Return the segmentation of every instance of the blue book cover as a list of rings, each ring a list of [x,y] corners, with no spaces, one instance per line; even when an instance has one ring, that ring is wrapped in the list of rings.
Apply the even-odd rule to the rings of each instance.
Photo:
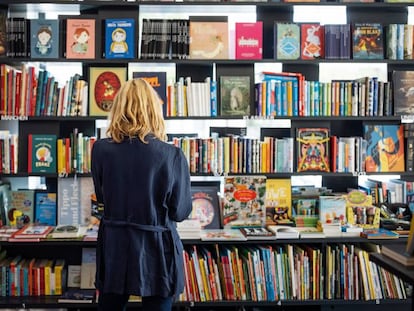
[[[56,212],[57,208],[56,193],[49,192],[45,191],[36,191],[35,196],[35,222],[36,222],[53,226],[56,226],[56,217],[57,213]]]
[[[30,42],[31,52],[31,58],[38,58],[55,59],[59,58],[59,24],[58,20],[44,19],[44,16],[40,15],[38,19],[32,19],[30,22],[30,32],[31,38]]]
[[[123,19],[105,19],[105,58],[110,59],[116,59],[135,58],[135,20],[132,18],[127,18]]]

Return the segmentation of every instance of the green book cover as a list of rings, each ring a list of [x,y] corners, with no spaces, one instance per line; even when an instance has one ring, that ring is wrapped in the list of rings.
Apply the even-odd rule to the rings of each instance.
[[[57,154],[57,150],[56,146],[57,136],[53,134],[29,134],[28,141],[28,173],[56,173]]]

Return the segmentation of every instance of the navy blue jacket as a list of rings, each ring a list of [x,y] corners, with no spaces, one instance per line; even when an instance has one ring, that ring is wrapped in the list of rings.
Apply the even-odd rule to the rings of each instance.
[[[150,136],[147,138],[148,144],[142,143],[139,139],[125,140],[121,143],[116,143],[108,139],[99,140],[94,143],[92,151],[92,173],[98,202],[104,203],[104,216],[100,224],[98,236],[96,286],[101,292],[150,296],[157,295],[163,297],[177,295],[183,291],[184,286],[183,263],[183,247],[176,229],[176,222],[187,218],[192,209],[189,168],[184,155],[180,149]]]

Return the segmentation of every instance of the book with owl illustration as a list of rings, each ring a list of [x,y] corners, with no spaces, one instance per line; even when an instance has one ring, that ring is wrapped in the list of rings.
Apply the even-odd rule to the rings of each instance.
[[[105,116],[109,114],[115,96],[120,88],[122,83],[126,81],[127,77],[127,71],[126,67],[89,67],[89,80],[90,84],[89,95],[89,116]]]
[[[296,137],[297,143],[297,172],[310,171],[330,172],[330,158],[329,145],[330,137],[328,128],[298,128]]]
[[[28,134],[28,173],[56,173],[57,155],[57,136],[53,134]]]
[[[105,58],[110,59],[118,59],[135,58],[136,54],[135,39],[135,21],[133,18],[129,18],[121,19],[118,18],[114,19],[105,19]]]

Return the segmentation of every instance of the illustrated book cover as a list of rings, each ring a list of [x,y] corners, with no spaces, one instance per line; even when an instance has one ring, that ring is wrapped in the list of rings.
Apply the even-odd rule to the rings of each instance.
[[[282,60],[295,60],[300,58],[301,42],[301,30],[299,24],[291,23],[275,22],[274,27],[274,39],[275,55],[275,59]]]
[[[31,224],[27,224],[17,231],[12,235],[12,238],[16,239],[37,238],[46,238],[51,231],[52,233],[52,231],[54,227],[52,226],[47,225]]]
[[[396,232],[383,228],[372,228],[370,229],[364,229],[360,234],[360,236],[369,239],[398,239],[400,235]]]
[[[59,21],[56,19],[45,19],[43,14],[39,14],[39,18],[30,20],[30,26],[31,38],[30,42],[31,52],[31,58],[36,58],[55,59],[59,58],[59,48],[60,44],[59,27]]]
[[[275,233],[276,239],[298,239],[300,235],[299,231],[294,227],[290,226],[282,225],[270,225],[269,224],[268,229]]]
[[[135,23],[135,19],[131,18],[120,19],[118,18],[105,19],[105,59],[128,59],[136,57],[136,52]]]
[[[334,196],[319,196],[319,220],[322,225],[328,224],[326,225],[333,225],[337,224],[342,225],[346,224],[347,220],[346,215],[346,200],[343,196],[338,195]]]
[[[244,241],[248,239],[242,234],[242,232],[238,229],[225,228],[223,229],[207,229],[201,230],[200,235],[200,239],[203,241]]]
[[[394,115],[400,116],[401,115],[414,115],[414,71],[404,70],[393,70],[392,75],[393,91]]]
[[[191,59],[229,59],[229,46],[228,21],[226,16],[190,16],[189,20],[189,33],[190,37],[189,50],[189,55]]]
[[[10,194],[10,202],[9,207],[7,212],[8,224],[13,225],[20,227],[26,224],[34,222],[35,196],[35,191],[27,189],[21,189],[17,190],[12,190]]]
[[[165,72],[149,72],[135,71],[131,74],[133,78],[141,78],[146,80],[157,92],[159,96],[162,101],[163,113],[164,116],[167,116],[167,73]]]
[[[42,191],[38,190],[35,193],[35,206],[34,204],[35,216],[34,221],[37,223],[45,224],[53,226],[56,226],[57,204],[57,196],[55,192]]]
[[[114,98],[121,86],[121,84],[125,82],[127,78],[127,71],[126,67],[89,67],[89,116],[107,116],[112,106]]]
[[[263,21],[257,21],[255,22],[235,22],[235,53],[236,59],[263,59]]]
[[[7,10],[0,10],[0,57],[3,56],[5,56],[7,52],[7,26],[6,28],[7,20]]]
[[[297,128],[296,140],[297,140],[297,172],[310,171],[330,172],[330,156],[329,147],[330,137],[328,128]]]
[[[95,33],[96,25],[96,20],[92,18],[66,18],[66,44],[65,57],[68,59],[95,59],[96,55],[96,40]]]
[[[201,229],[221,229],[220,205],[219,204],[218,191],[217,187],[211,186],[191,186],[192,206],[192,211],[189,217],[191,219],[198,219],[200,222]]]
[[[259,227],[257,228],[240,228],[240,230],[245,237],[249,240],[272,240],[276,239],[276,236],[274,232],[270,230],[266,227]]]
[[[266,181],[266,176],[245,176],[231,176],[225,177],[224,194],[222,207],[223,221],[224,228],[257,227],[263,227],[265,223],[265,211]]]
[[[221,116],[233,116],[237,115],[242,116],[250,116],[250,98],[251,97],[250,90],[250,76],[220,76],[220,110]]]
[[[300,25],[301,31],[301,59],[309,60],[314,59],[323,59],[325,50],[324,33],[324,29],[322,25],[315,23],[304,23]]]
[[[379,124],[375,125],[371,124],[366,124],[364,127],[364,137],[367,142],[367,148],[365,162],[365,168],[366,172],[403,172],[405,168],[404,141],[404,132],[403,125],[395,124]]]
[[[57,136],[53,134],[28,134],[28,173],[56,173],[57,165],[57,148],[56,144],[57,140]]]
[[[352,41],[353,59],[384,59],[384,41],[383,28],[381,24],[377,23],[355,23],[352,28]]]
[[[291,182],[290,178],[278,179],[272,179],[268,178],[266,181],[266,195],[265,199],[266,213],[266,225],[285,224],[292,223],[291,219],[292,213],[292,199]]]

